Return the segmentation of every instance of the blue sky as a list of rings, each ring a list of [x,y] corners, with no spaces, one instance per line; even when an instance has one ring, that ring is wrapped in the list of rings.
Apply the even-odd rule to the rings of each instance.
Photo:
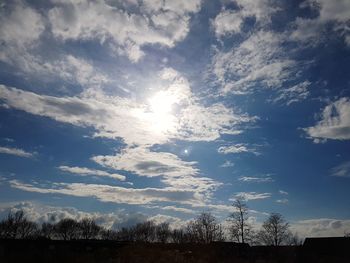
[[[32,220],[45,221],[51,215],[76,217],[91,216],[106,226],[115,227],[148,219],[180,226],[202,211],[210,211],[223,221],[232,210],[231,203],[237,197],[245,198],[250,209],[250,221],[258,226],[270,212],[281,212],[291,223],[293,229],[303,236],[341,235],[350,229],[349,191],[350,181],[350,91],[349,87],[350,49],[350,3],[345,0],[330,1],[322,0],[293,1],[253,0],[220,1],[180,0],[76,1],[56,0],[44,1],[2,1],[0,20],[0,184],[1,216],[11,209],[24,209]]]

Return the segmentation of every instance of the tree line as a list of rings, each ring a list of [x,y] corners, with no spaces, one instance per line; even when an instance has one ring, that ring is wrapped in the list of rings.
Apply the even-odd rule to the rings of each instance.
[[[163,223],[157,224],[152,221],[142,222],[129,227],[123,227],[117,230],[108,229],[99,225],[91,218],[85,218],[78,220],[67,218],[62,219],[56,223],[45,222],[40,224],[28,220],[23,211],[10,212],[7,217],[0,222],[0,238],[5,239],[43,239],[66,240],[88,240],[93,239],[108,240],[112,240],[124,242],[149,242],[172,243],[208,243],[222,241],[232,241],[240,243],[248,243],[252,245],[271,245],[275,246],[284,245],[298,245],[301,243],[297,235],[293,235],[289,229],[289,224],[281,214],[273,213],[266,219],[262,225],[260,230],[254,230],[248,219],[248,208],[245,202],[238,198],[233,204],[234,211],[228,218],[225,229],[210,212],[203,212],[194,219],[187,223],[185,227],[177,229],[172,229],[168,223]]]

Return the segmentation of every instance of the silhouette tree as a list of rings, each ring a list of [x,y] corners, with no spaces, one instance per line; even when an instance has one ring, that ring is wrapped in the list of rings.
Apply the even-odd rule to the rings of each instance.
[[[38,225],[35,223],[25,219],[19,224],[18,235],[17,239],[18,238],[23,239],[34,238],[37,236],[38,232]]]
[[[55,232],[58,238],[65,240],[67,240],[78,239],[80,235],[79,231],[80,231],[78,222],[73,219],[67,218],[63,219],[62,219],[54,226]]]
[[[176,243],[184,243],[188,241],[188,239],[184,230],[182,229],[174,229],[170,234],[170,238],[171,242]]]
[[[156,228],[154,222],[150,221],[145,221],[147,222],[139,223],[134,227],[131,230],[134,237],[134,241],[143,242],[154,242],[156,238]]]
[[[190,242],[205,243],[209,243],[215,241],[220,241],[224,240],[224,233],[220,224],[218,224],[216,219],[211,213],[207,212],[204,212],[198,216],[195,220],[190,222],[187,227],[187,231],[188,237]]]
[[[50,239],[54,238],[55,234],[55,229],[54,225],[50,223],[45,222],[43,223],[42,223],[40,231],[40,236],[46,239]]]
[[[5,220],[1,221],[0,226],[0,234],[1,238],[20,239],[25,239],[33,237],[37,234],[38,227],[37,224],[26,219],[22,210],[21,210],[14,213],[10,212]]]
[[[85,218],[78,223],[81,238],[86,239],[96,239],[98,236],[101,230],[101,227],[97,225],[93,219]]]
[[[289,239],[287,242],[288,245],[295,246],[301,246],[303,242],[303,240],[299,237],[297,233],[293,233],[295,234],[290,234]]]
[[[170,230],[169,223],[164,222],[156,226],[156,231],[157,241],[162,243],[166,243],[169,240],[171,232]]]
[[[119,235],[118,237],[118,232],[114,231],[116,230],[108,229],[101,227],[100,233],[99,234],[102,240],[117,240],[122,241],[124,240],[120,240],[118,239]]]
[[[135,234],[134,235],[135,229],[135,227],[129,227],[131,228],[124,227],[122,228],[116,232],[116,240],[121,241],[128,242],[132,241],[136,241]]]
[[[268,218],[263,224],[262,226],[262,230],[259,232],[258,237],[261,243],[268,245],[279,246],[284,243],[287,243],[290,238],[291,234],[289,230],[289,224],[280,213],[272,213]]]
[[[234,207],[235,211],[231,213],[228,220],[230,224],[229,227],[229,231],[231,238],[232,239],[238,241],[236,242],[245,243],[246,241],[246,237],[250,236],[251,231],[251,227],[249,223],[248,222],[248,208],[246,204],[242,198],[238,198],[233,202],[232,206]]]

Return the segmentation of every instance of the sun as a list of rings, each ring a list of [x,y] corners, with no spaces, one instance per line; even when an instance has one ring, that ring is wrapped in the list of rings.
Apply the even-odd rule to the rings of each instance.
[[[173,106],[176,102],[176,99],[169,92],[165,91],[160,91],[148,99],[149,113],[148,117],[150,122],[150,127],[154,132],[163,134],[166,133],[174,132],[176,124],[176,118],[173,112]]]
[[[159,92],[149,99],[149,103],[151,111],[157,115],[168,114],[171,112],[172,108],[172,106],[174,103],[175,102],[171,95],[164,91],[161,91]]]

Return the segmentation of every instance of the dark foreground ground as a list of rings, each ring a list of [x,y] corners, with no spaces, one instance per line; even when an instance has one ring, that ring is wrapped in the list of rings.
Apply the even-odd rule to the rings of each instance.
[[[296,262],[307,263],[341,263],[350,263],[350,239],[333,239],[333,241],[318,239],[313,242],[309,241],[305,242],[303,246],[295,247],[277,247],[255,246],[253,247],[232,243],[192,244],[159,244],[137,243],[125,243],[110,241],[69,241],[47,240],[0,240],[0,262],[81,262],[88,263],[93,262],[144,263],[158,262],[171,263],[175,262],[198,263],[212,263],[216,262],[225,263],[262,263],[266,262],[292,263]]]

